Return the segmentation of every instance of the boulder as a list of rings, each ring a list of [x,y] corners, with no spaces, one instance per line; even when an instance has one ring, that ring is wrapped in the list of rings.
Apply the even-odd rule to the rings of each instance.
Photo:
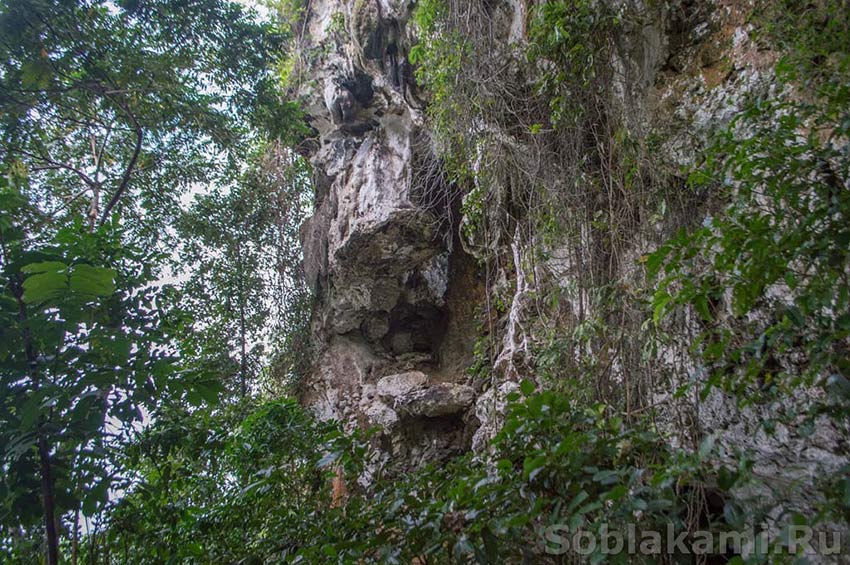
[[[425,389],[412,390],[397,398],[394,407],[397,413],[403,417],[437,417],[454,415],[465,411],[473,402],[475,395],[474,389],[469,386],[449,383],[435,384]]]
[[[398,398],[415,390],[423,388],[427,382],[427,377],[422,371],[410,371],[408,372],[386,376],[379,380],[377,384],[377,394],[383,399],[391,404]]]

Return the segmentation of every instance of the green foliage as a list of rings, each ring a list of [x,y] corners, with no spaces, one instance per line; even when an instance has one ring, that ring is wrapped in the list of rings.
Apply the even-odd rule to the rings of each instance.
[[[439,24],[447,15],[447,8],[445,0],[422,0],[417,2],[416,9],[413,15],[413,21],[419,32],[425,35],[433,34],[436,30]]]
[[[464,237],[469,241],[474,241],[474,237],[483,227],[485,217],[484,190],[481,186],[475,186],[464,196],[461,207],[461,212],[463,216],[463,223],[462,228]]]
[[[86,301],[87,299],[111,295],[114,290],[114,277],[116,273],[112,270],[85,264],[69,265],[59,261],[46,261],[23,266],[20,271],[28,275],[22,284],[23,292],[22,299],[25,304],[37,304],[61,297]]]
[[[251,121],[271,127],[294,114],[291,107],[277,105],[270,72],[265,67],[268,53],[279,46],[281,38],[268,27],[247,16],[238,5],[221,0],[204,0],[188,10],[181,4],[154,1],[109,3],[97,0],[69,3],[50,0],[11,0],[0,7],[0,34],[5,38],[0,47],[0,115],[0,149],[5,165],[18,163],[38,204],[58,216],[87,216],[90,225],[105,223],[118,208],[135,221],[132,229],[156,241],[167,232],[161,228],[174,218],[177,197],[195,183],[210,182],[221,171],[228,151],[244,142],[248,131],[233,118],[237,115],[251,116]]]
[[[708,484],[722,492],[752,486],[751,464],[743,454],[728,454],[708,435],[697,448],[673,448],[655,427],[651,408],[627,400],[641,385],[607,379],[634,334],[634,294],[625,284],[600,284],[630,226],[625,215],[663,217],[667,200],[632,196],[646,189],[643,141],[634,139],[608,103],[613,79],[609,60],[629,9],[589,0],[533,3],[526,48],[500,50],[480,39],[492,23],[485,4],[419,0],[413,17],[420,41],[409,52],[419,82],[429,90],[428,112],[449,177],[469,189],[462,203],[465,237],[488,231],[490,221],[530,227],[552,245],[572,237],[604,258],[574,284],[591,311],[564,333],[562,325],[548,328],[535,353],[540,385],[524,380],[510,401],[502,429],[484,454],[465,456],[400,477],[382,477],[378,436],[318,422],[291,398],[262,402],[247,392],[294,390],[309,367],[311,298],[302,281],[298,228],[310,206],[309,169],[288,147],[307,132],[296,102],[280,101],[270,61],[288,45],[277,70],[285,84],[299,71],[300,55],[291,43],[306,13],[303,0],[274,1],[278,26],[257,23],[236,5],[216,0],[185,3],[16,0],[0,4],[0,127],[0,253],[0,554],[6,561],[31,562],[58,544],[49,527],[57,522],[67,550],[82,518],[98,528],[82,545],[79,561],[132,563],[373,562],[533,562],[542,558],[541,531],[555,523],[592,532],[626,527],[691,531],[697,524],[714,530],[761,522],[772,510],[726,502],[722,519],[704,510]],[[850,250],[848,28],[843,0],[803,3],[782,0],[767,15],[770,35],[788,54],[777,67],[781,78],[808,87],[808,95],[759,102],[739,116],[690,178],[692,187],[711,188],[726,206],[697,229],[682,232],[644,260],[651,275],[662,274],[649,303],[647,352],[672,312],[691,311],[702,333],[693,348],[707,371],[705,392],[719,387],[743,402],[790,399],[801,386],[819,385],[825,393],[811,414],[846,420],[850,389],[847,342],[850,337]],[[840,474],[817,485],[826,498],[810,523],[848,519],[850,482]],[[180,242],[175,272],[192,271],[177,290],[160,279],[167,258],[151,244],[168,231]],[[469,372],[480,379],[490,370],[490,352],[482,339]],[[182,191],[216,181],[183,212],[175,203]],[[216,406],[224,384],[237,378],[240,397]],[[335,501],[328,482],[342,475],[348,482],[349,496]],[[342,40],[346,18],[338,12],[327,29]],[[715,468],[708,462],[732,458],[738,466]],[[563,288],[546,297],[559,309]],[[496,296],[496,314],[508,307]]]
[[[800,80],[804,86],[822,94],[835,87],[847,88],[834,80],[835,75],[846,76],[850,68],[850,17],[846,0],[824,0],[817,2],[798,2],[794,0],[780,0],[766,3],[762,8],[764,13],[760,19],[769,40],[783,56],[776,70],[788,80]]]
[[[259,3],[274,11],[277,23],[281,28],[292,28],[302,20],[306,8],[304,0],[263,0]]]
[[[447,146],[441,153],[451,176],[458,180],[469,180],[472,174],[466,152],[467,136],[456,128],[456,117],[470,111],[456,91],[459,76],[463,74],[465,66],[469,63],[470,46],[460,33],[439,23],[448,15],[444,0],[429,0],[418,3],[413,18],[420,35],[418,42],[411,48],[409,56],[411,64],[415,65],[417,82],[427,86],[430,97],[428,107],[428,113],[434,130]]]
[[[341,12],[335,12],[331,17],[330,21],[327,26],[326,31],[341,38],[345,37],[347,33],[345,15]]]
[[[19,191],[0,180],[0,246],[2,250],[0,336],[0,462],[4,474],[0,490],[0,522],[4,527],[0,547],[9,550],[8,527],[37,528],[44,497],[50,498],[58,517],[67,510],[80,509],[88,516],[94,516],[105,501],[114,478],[114,447],[166,396],[179,399],[186,393],[208,385],[203,375],[188,373],[177,379],[173,343],[174,321],[180,320],[170,288],[150,285],[156,278],[148,265],[160,258],[122,240],[121,233],[112,221],[90,233],[79,220],[57,230],[54,236],[41,242],[31,236],[19,210],[33,208]],[[52,472],[48,490],[36,480],[47,467]]]
[[[669,452],[660,437],[642,426],[628,427],[601,405],[581,410],[568,396],[550,391],[537,392],[527,380],[512,398],[502,432],[493,440],[492,453],[483,460],[469,456],[376,486],[370,495],[349,497],[344,511],[332,508],[323,510],[308,539],[324,540],[324,544],[302,546],[294,562],[355,562],[405,563],[417,558],[428,563],[463,563],[473,560],[479,563],[518,562],[543,555],[541,530],[556,524],[598,532],[604,522],[614,529],[628,522],[647,527],[671,523],[683,529],[679,489],[686,484],[695,484],[706,469],[699,459]],[[619,556],[619,562],[627,562],[628,556]]]
[[[251,381],[269,361],[266,346],[278,341],[273,369],[277,386],[297,380],[309,359],[309,349],[301,340],[310,338],[307,327],[312,301],[302,277],[299,228],[310,209],[310,183],[306,163],[286,147],[273,143],[260,148],[250,160],[248,170],[235,178],[232,185],[197,197],[178,225],[182,244],[179,267],[192,272],[183,286],[186,307],[195,314],[197,325],[184,342],[186,362],[209,364],[243,396],[256,387]]]
[[[701,177],[724,179],[714,189],[722,191],[729,204],[721,213],[707,219],[699,230],[679,234],[647,259],[649,274],[664,273],[652,299],[656,322],[679,306],[691,306],[701,321],[703,332],[695,346],[710,371],[708,387],[717,386],[734,393],[740,401],[753,401],[763,394],[791,395],[797,386],[823,386],[829,400],[847,404],[840,385],[850,376],[844,345],[850,331],[850,297],[847,290],[847,270],[850,265],[850,202],[846,189],[850,163],[844,141],[850,132],[846,100],[843,95],[813,104],[791,101],[761,101],[739,116],[714,148]]]
[[[252,401],[241,401],[225,408],[190,412],[175,406],[167,411],[126,450],[127,466],[135,470],[126,495],[112,504],[108,512],[108,542],[124,563],[199,563],[268,562],[290,553],[304,542],[301,525],[319,505],[327,503],[326,472],[318,468],[323,439],[333,430],[333,426],[316,423],[293,399],[257,404]]]
[[[162,267],[172,252],[181,194],[210,182],[224,183],[242,164],[244,147],[257,138],[280,138],[289,144],[305,131],[296,103],[280,101],[268,62],[286,36],[227,0],[202,0],[198,2],[9,0],[0,4],[0,248],[0,469],[0,549],[4,558],[30,562],[41,552],[50,565],[57,563],[61,537],[76,549],[81,519],[97,527],[109,494],[125,471],[114,449],[153,418],[166,401],[189,408],[217,402],[224,370],[216,365],[213,344],[194,358],[192,346],[202,342],[185,305],[210,325],[219,321],[163,279]],[[194,258],[209,260],[210,248],[226,241],[229,227],[217,223],[211,220],[195,233],[207,247]],[[257,220],[239,198],[211,199],[207,211],[225,214],[214,205],[233,205],[229,211]],[[256,229],[239,234],[249,243],[276,228],[258,219]],[[266,215],[285,199],[256,190]],[[297,218],[286,217],[277,239],[290,242]],[[289,211],[298,215],[305,210],[300,195]],[[304,189],[303,170],[299,181],[288,184]]]
[[[538,89],[548,98],[552,112],[551,119],[554,124],[563,123],[568,126],[578,122],[585,112],[593,108],[585,103],[589,97],[605,96],[609,87],[608,78],[600,71],[608,66],[612,43],[627,7],[625,3],[618,8],[592,0],[571,0],[567,1],[546,1],[535,7],[529,30],[530,47],[528,51],[529,60],[542,67],[543,71],[539,74]]]

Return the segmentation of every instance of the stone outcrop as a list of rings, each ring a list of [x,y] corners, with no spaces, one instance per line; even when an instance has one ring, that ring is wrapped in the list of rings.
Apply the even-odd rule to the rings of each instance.
[[[474,317],[467,297],[482,286],[458,241],[451,189],[439,174],[425,174],[438,169],[407,56],[412,43],[407,28],[412,2],[376,0],[312,1],[305,21],[305,42],[301,47],[309,60],[302,74],[309,78],[298,87],[317,135],[309,151],[315,174],[316,193],[315,214],[302,228],[306,278],[319,299],[314,325],[323,350],[302,399],[324,418],[341,420],[349,425],[377,425],[386,431],[395,457],[414,465],[427,460],[419,452],[452,453],[469,449],[466,417],[475,395],[463,371],[471,360]],[[339,21],[346,21],[345,30],[333,27]]]
[[[533,300],[543,279],[568,287],[594,250],[594,242],[579,234],[580,244],[539,243],[521,238],[518,229],[499,234],[502,259],[488,290],[508,297],[500,319],[491,322],[496,350],[491,383],[474,382],[466,374],[476,336],[481,335],[487,299],[482,270],[467,252],[483,257],[492,250],[460,237],[459,201],[441,173],[422,107],[422,95],[407,58],[415,39],[410,18],[414,3],[408,0],[311,0],[304,22],[305,79],[297,87],[317,135],[307,147],[314,169],[315,213],[302,229],[306,275],[318,298],[314,326],[322,349],[302,399],[323,418],[340,420],[350,426],[378,426],[384,431],[379,441],[388,458],[407,468],[474,448],[483,450],[500,425],[506,398],[521,377],[531,377]],[[672,168],[691,164],[708,134],[732,120],[747,96],[772,89],[772,54],[761,52],[744,17],[746,0],[680,1],[646,9],[646,24],[621,39],[625,45],[611,63],[618,77],[632,77],[613,88],[619,104],[638,106],[644,121],[666,120],[671,130],[662,149]],[[719,435],[719,444],[748,447],[761,458],[755,466],[780,482],[792,475],[808,477],[833,472],[847,462],[841,431],[823,428],[811,439],[785,429],[781,437],[754,436],[750,431],[759,414],[737,414],[718,392],[688,416],[695,427]],[[617,268],[613,277],[624,289],[636,281],[638,260],[658,242],[655,223],[646,219],[611,262]],[[502,25],[501,44],[523,40],[526,1],[496,1],[492,3]],[[700,368],[676,363],[687,354],[685,338],[658,353],[657,372],[676,373],[681,380],[699,379]],[[564,299],[566,316],[592,318],[588,301],[581,296]],[[672,412],[660,415],[659,422],[683,443],[691,441]],[[671,402],[675,386],[648,391],[653,406]],[[611,372],[623,382],[623,367],[613,362]],[[533,261],[543,247],[547,261]]]

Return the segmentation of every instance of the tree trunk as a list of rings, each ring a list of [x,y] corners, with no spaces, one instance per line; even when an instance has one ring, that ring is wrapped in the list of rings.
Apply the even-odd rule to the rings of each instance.
[[[49,451],[49,447],[47,441],[39,430],[38,447],[38,451],[41,467],[41,478],[42,498],[44,514],[47,549],[47,565],[58,565],[58,547],[59,543],[56,525],[54,490],[54,486]]]
[[[42,500],[44,515],[46,542],[46,565],[58,565],[58,548],[59,542],[56,524],[56,516],[52,470],[49,445],[43,431],[44,418],[40,418],[37,426],[37,449],[40,463]],[[22,297],[23,293],[22,281],[18,277],[12,285],[12,291],[18,303],[18,317],[21,324],[25,356],[29,369],[33,389],[38,390],[41,384],[38,369],[38,355],[30,332],[27,309]]]
[[[241,244],[237,241],[237,247],[236,252],[237,256],[238,290],[239,309],[240,343],[241,354],[240,365],[240,387],[241,397],[245,398],[247,394],[247,367],[246,344],[246,316],[245,312],[246,304],[246,299],[244,289],[244,270],[242,266]]]
[[[241,395],[243,399],[247,393],[247,369],[246,346],[246,332],[245,309],[244,298],[240,296],[240,330],[241,352],[240,374],[241,380]]]
[[[71,552],[71,559],[72,565],[78,565],[79,545],[79,532],[80,510],[79,505],[75,511]]]

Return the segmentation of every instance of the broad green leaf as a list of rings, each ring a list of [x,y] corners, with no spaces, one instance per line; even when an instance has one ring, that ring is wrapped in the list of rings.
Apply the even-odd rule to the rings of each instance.
[[[24,272],[32,274],[23,281],[24,294],[22,298],[25,303],[32,304],[44,302],[61,295],[67,291],[68,286],[67,265],[60,262],[43,262],[27,265],[21,269]]]
[[[209,404],[216,404],[219,399],[219,395],[224,389],[220,382],[216,381],[206,381],[195,384],[195,388],[199,395]]]
[[[42,262],[28,264],[21,268],[22,272],[30,274],[61,272],[67,269],[68,267],[65,263],[57,261],[46,261]]]
[[[74,265],[70,280],[70,288],[74,292],[86,295],[97,296],[109,296],[115,291],[114,279],[116,275],[115,271],[111,269],[83,264]]]
[[[672,298],[667,292],[666,290],[658,290],[653,297],[653,323],[658,324],[663,316],[665,308]]]
[[[19,412],[20,422],[20,429],[24,430],[28,430],[34,427],[41,413],[42,397],[38,392],[36,392],[27,399],[21,407]]]
[[[652,281],[656,276],[665,259],[671,250],[671,246],[667,245],[666,244],[644,258],[645,265],[647,273],[647,278]]]
[[[526,457],[523,466],[524,475],[528,478],[529,482],[531,480],[544,469],[549,459],[544,455],[534,457]]]
[[[608,485],[613,484],[617,482],[619,478],[619,473],[615,470],[610,469],[598,471],[593,477],[593,480],[603,485]]]
[[[86,492],[83,501],[82,510],[85,515],[90,517],[95,515],[100,505],[106,501],[110,482],[107,478],[103,478],[93,487]]]

